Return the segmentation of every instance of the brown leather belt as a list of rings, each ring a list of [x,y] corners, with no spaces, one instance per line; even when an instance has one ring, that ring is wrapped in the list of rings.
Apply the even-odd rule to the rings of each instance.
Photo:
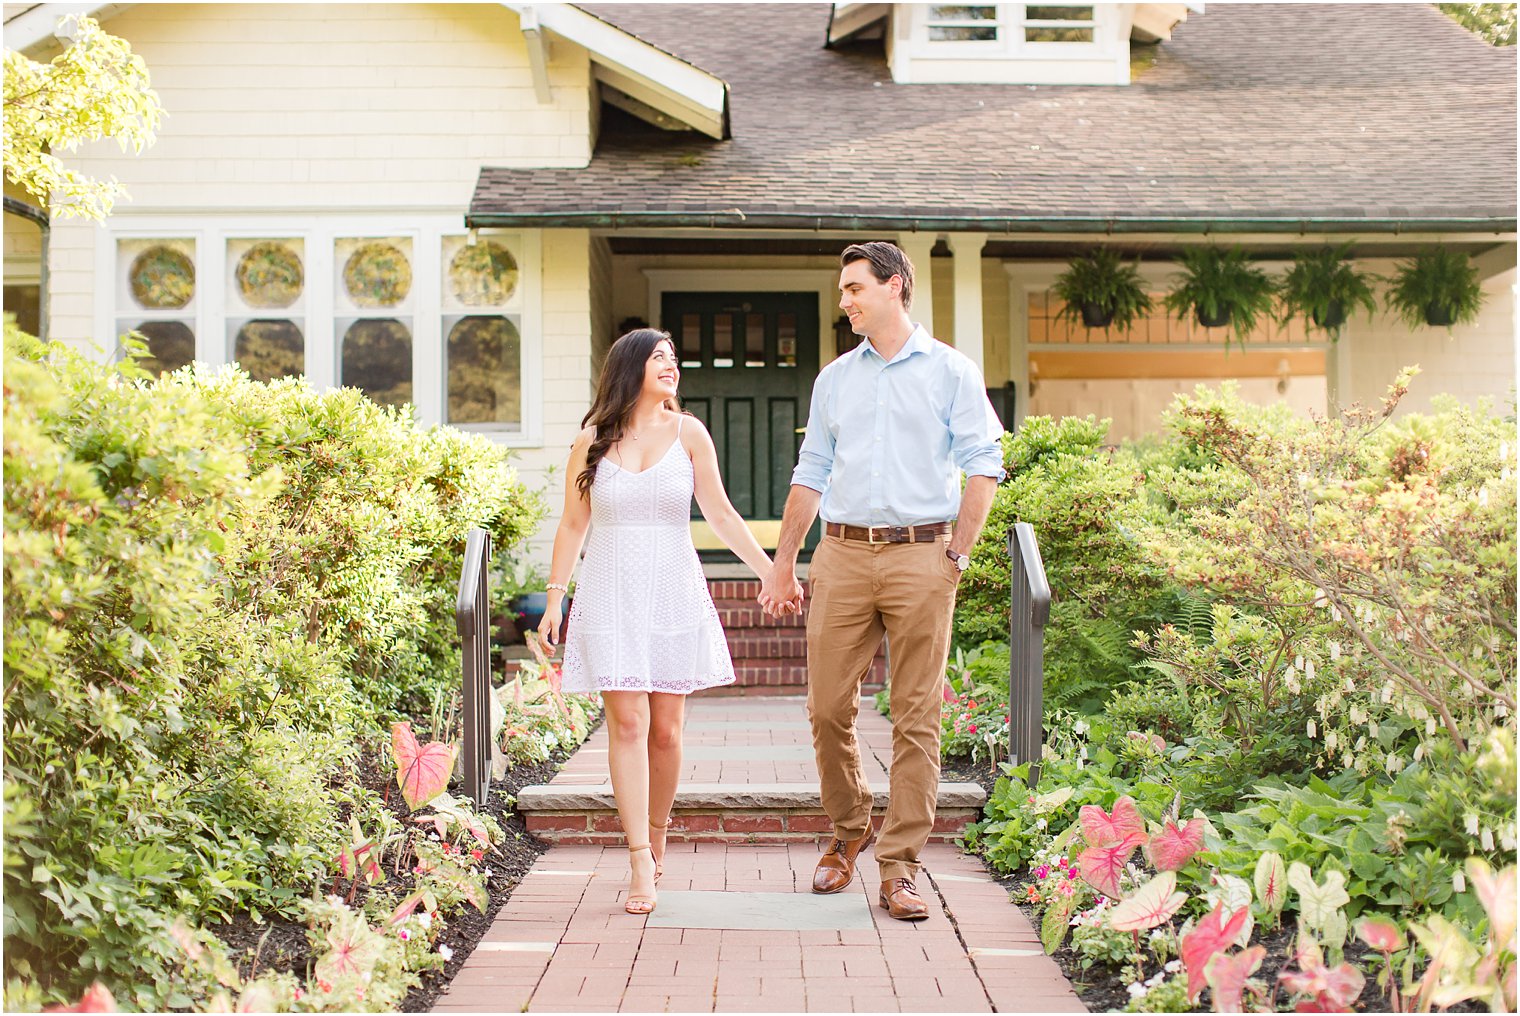
[[[939,537],[951,533],[950,521],[912,526],[886,526],[866,528],[826,522],[825,529],[827,535],[848,540],[864,541],[872,544],[885,543],[915,543],[932,542]]]

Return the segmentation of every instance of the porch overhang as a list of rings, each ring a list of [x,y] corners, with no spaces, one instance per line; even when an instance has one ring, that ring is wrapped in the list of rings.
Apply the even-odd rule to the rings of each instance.
[[[621,229],[626,228],[691,228],[821,230],[916,232],[982,232],[994,234],[1058,234],[1077,233],[1103,235],[1174,233],[1233,235],[1242,233],[1309,234],[1351,233],[1389,235],[1428,233],[1514,234],[1518,224],[1515,216],[1418,216],[1391,218],[1268,216],[1160,217],[1156,216],[952,214],[927,211],[921,214],[822,211],[810,212],[744,211],[741,207],[718,210],[509,210],[480,208],[478,201],[464,219],[470,228],[512,227]]]

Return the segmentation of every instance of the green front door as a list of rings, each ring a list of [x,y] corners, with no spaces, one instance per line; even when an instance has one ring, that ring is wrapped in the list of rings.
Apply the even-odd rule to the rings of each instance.
[[[760,293],[665,293],[662,306],[662,324],[672,334],[682,366],[681,393],[685,407],[706,424],[716,445],[720,468],[732,503],[767,549],[774,549],[805,425],[819,358],[818,294],[814,293]],[[693,536],[705,559],[728,557],[722,545],[705,525],[693,505]],[[816,528],[804,546],[810,550],[816,541]]]

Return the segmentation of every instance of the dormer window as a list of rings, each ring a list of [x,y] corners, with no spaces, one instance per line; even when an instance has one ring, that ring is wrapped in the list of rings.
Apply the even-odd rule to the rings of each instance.
[[[927,37],[930,42],[996,42],[998,38],[998,5],[965,6],[961,5],[930,5],[926,23]]]
[[[969,5],[899,4],[891,6],[892,25],[888,37],[888,55],[894,80],[900,83],[1064,84],[1127,84],[1129,80],[1129,35],[1135,4],[1002,4]]]
[[[1024,5],[1024,15],[1022,24],[1023,38],[1026,43],[1093,43],[1096,23],[1093,5]]]

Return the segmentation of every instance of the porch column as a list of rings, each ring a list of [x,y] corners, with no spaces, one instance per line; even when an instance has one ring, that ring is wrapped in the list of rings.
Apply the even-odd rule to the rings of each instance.
[[[953,233],[947,236],[953,259],[954,299],[954,346],[975,363],[979,372],[985,376],[983,334],[983,304],[981,252],[987,242],[987,233]]]
[[[916,322],[922,324],[932,337],[936,335],[933,310],[932,281],[932,263],[931,252],[937,238],[937,234],[913,232],[899,234],[897,242],[914,266],[915,278],[910,316]]]

